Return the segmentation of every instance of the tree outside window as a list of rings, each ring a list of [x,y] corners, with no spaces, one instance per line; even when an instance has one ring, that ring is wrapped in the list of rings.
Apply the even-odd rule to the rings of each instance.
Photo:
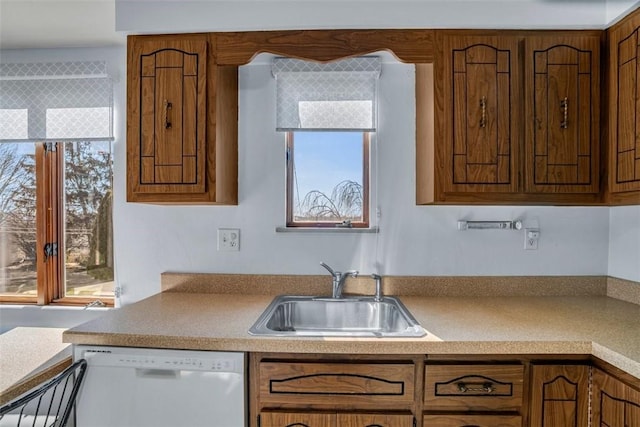
[[[5,302],[32,302],[45,303],[58,302],[83,304],[100,298],[110,303],[113,296],[112,191],[112,164],[111,141],[76,141],[63,143],[0,143],[0,245],[2,249],[0,260],[0,299]]]
[[[368,132],[353,132],[320,131],[316,132],[288,132],[287,138],[287,227],[369,227],[369,150],[370,138]]]

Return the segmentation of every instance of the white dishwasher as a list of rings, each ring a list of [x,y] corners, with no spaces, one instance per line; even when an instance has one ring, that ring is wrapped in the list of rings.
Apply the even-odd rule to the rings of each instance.
[[[77,345],[74,349],[74,360],[83,358],[87,360],[86,376],[80,390],[76,407],[76,427],[245,427],[246,409],[245,353],[110,347]]]

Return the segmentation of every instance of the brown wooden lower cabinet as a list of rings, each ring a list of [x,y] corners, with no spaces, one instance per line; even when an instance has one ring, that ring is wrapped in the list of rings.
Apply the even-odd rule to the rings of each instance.
[[[592,403],[592,426],[597,427],[635,427],[640,426],[640,390],[635,389],[627,385],[621,381],[605,373],[599,369],[594,369],[593,376]],[[640,379],[637,384],[640,388]]]
[[[577,356],[573,358],[542,356],[538,357],[474,356],[462,358],[454,356],[368,355],[310,355],[257,353],[250,356],[250,427],[592,427],[640,427],[640,380],[597,359]]]
[[[471,426],[476,427],[522,427],[522,419],[520,416],[498,415],[471,415],[461,414],[459,415],[425,415],[423,419],[423,427],[467,427]]]
[[[408,414],[330,414],[304,413],[294,413],[264,412],[260,414],[260,426],[263,427],[413,427],[414,423],[414,419],[412,415]]]

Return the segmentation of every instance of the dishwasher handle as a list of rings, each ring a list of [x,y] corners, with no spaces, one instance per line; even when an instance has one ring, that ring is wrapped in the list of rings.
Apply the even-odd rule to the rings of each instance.
[[[181,370],[168,370],[164,369],[144,368],[135,368],[135,373],[137,378],[152,379],[170,379],[168,380],[176,379],[180,379],[181,375]]]

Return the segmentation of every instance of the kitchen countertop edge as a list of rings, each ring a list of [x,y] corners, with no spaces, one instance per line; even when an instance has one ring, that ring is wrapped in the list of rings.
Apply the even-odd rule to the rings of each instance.
[[[249,335],[247,331],[274,296],[262,295],[229,295],[182,293],[162,293],[110,312],[99,318],[63,332],[63,342],[74,344],[220,351],[361,354],[518,355],[584,355],[596,357],[640,379],[640,342],[633,340],[634,334],[628,327],[613,332],[610,327],[621,321],[640,331],[640,306],[606,297],[506,297],[502,298],[418,297],[401,297],[403,302],[427,332],[427,336],[419,338],[361,338],[261,337]],[[450,313],[460,306],[467,308],[457,313]],[[504,327],[507,321],[515,322],[513,327]],[[582,323],[573,319],[580,316],[584,317]]]

